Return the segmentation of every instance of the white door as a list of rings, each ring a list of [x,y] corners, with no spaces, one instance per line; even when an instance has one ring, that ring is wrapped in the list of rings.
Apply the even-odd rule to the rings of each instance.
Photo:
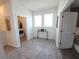
[[[77,18],[77,13],[75,12],[64,12],[63,16],[62,19],[63,17],[62,22],[62,27],[61,34],[62,32],[61,37],[61,49],[72,48],[73,46],[74,36],[73,32],[74,34],[76,26]]]

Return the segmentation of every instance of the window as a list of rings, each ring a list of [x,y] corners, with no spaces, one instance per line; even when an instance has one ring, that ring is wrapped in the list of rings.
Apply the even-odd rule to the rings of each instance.
[[[44,14],[36,15],[34,17],[34,27],[53,27],[53,13],[48,13],[50,14],[46,14],[42,15]]]
[[[44,27],[52,27],[53,25],[53,14],[52,13],[50,14],[45,14],[44,17]]]
[[[34,16],[34,26],[37,27],[41,27],[42,25],[42,16],[41,15],[38,15]]]

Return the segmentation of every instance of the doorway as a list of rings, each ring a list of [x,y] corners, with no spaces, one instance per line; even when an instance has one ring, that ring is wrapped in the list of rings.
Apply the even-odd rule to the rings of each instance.
[[[26,32],[27,34],[26,30],[26,26],[27,28],[26,23],[26,17],[22,16],[17,16],[18,24],[19,33],[21,45],[26,39],[27,41],[27,35]]]

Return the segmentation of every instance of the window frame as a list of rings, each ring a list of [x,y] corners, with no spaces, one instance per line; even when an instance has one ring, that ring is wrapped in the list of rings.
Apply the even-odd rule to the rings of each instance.
[[[33,27],[38,28],[52,28],[53,26],[54,19],[54,15],[51,11],[51,13],[47,13],[39,14],[34,14],[33,19]],[[44,22],[45,24],[44,19],[44,15],[46,14],[52,14],[52,26],[44,26]],[[35,26],[35,16],[39,16],[40,14],[41,18],[41,26]]]

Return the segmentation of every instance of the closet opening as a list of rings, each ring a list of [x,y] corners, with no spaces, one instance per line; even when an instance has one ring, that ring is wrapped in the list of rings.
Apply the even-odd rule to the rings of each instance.
[[[23,41],[24,42],[26,39],[27,41],[27,36],[26,32],[27,34],[26,30],[26,26],[27,28],[26,23],[26,17],[22,16],[17,16],[18,24],[19,33],[21,45]]]

